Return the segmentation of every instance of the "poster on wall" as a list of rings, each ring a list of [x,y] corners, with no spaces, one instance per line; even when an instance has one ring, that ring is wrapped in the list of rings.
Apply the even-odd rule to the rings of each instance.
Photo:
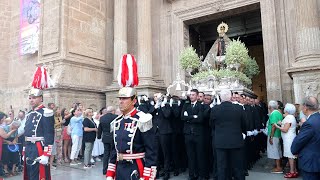
[[[20,6],[21,10],[20,17],[20,37],[19,41],[20,49],[19,51],[20,55],[33,54],[38,51],[39,47],[39,43],[40,21],[40,0],[20,0]]]

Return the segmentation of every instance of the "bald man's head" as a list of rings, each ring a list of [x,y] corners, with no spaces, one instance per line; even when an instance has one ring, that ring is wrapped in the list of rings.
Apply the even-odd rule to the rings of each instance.
[[[308,96],[304,99],[303,104],[305,107],[306,105],[306,108],[312,111],[317,111],[319,108],[319,103],[317,98],[312,96]]]

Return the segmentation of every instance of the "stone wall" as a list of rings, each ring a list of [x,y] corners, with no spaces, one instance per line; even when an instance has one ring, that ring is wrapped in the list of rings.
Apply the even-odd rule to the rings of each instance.
[[[57,104],[61,104],[60,106],[70,105],[74,102],[81,102],[87,107],[95,105],[99,108],[105,105],[105,97],[103,91],[107,85],[112,81],[112,65],[110,60],[106,54],[106,42],[107,30],[106,32],[107,14],[106,1],[102,0],[94,0],[90,1],[80,0],[63,1],[63,3],[54,0],[44,1],[43,8],[43,22],[40,45],[41,48],[40,53],[39,63],[43,63],[48,64],[51,69],[50,73],[53,79],[56,83],[56,86],[48,92],[52,100]],[[52,19],[53,14],[59,15]]]
[[[6,55],[4,59],[4,63],[7,71],[7,76],[0,76],[7,78],[1,82],[5,82],[3,91],[3,95],[1,106],[2,104],[1,110],[8,111],[11,105],[16,112],[20,109],[28,108],[28,102],[25,89],[26,90],[28,86],[31,82],[32,76],[35,69],[35,64],[38,58],[38,54],[36,53],[32,55],[20,56],[19,53],[19,43],[20,9],[20,0],[5,1],[0,2],[7,2],[7,9],[10,9],[11,14],[7,12],[8,17],[3,18],[5,19],[9,19],[10,23],[9,27],[9,31],[6,36],[8,41],[4,45],[4,49],[8,50]],[[2,46],[0,51],[3,50]],[[0,9],[0,13],[2,12]],[[0,7],[3,8],[3,6]]]
[[[2,0],[4,1],[0,1],[0,18],[1,16],[0,23],[0,63],[2,68],[0,71],[0,98],[2,102],[3,100],[3,96],[7,86],[8,68],[8,63],[9,47],[8,45],[10,37],[10,29],[11,9],[10,0]],[[0,103],[0,111],[4,111],[5,110],[4,103]]]
[[[6,111],[11,104],[15,110],[28,108],[27,93],[36,65],[45,65],[49,68],[51,77],[56,83],[55,87],[46,91],[45,94],[50,94],[50,96],[44,96],[44,103],[53,102],[63,107],[70,107],[73,102],[82,102],[84,105],[93,106],[94,103],[99,108],[105,105],[105,97],[103,91],[107,85],[112,81],[112,66],[110,58],[106,58],[106,1],[102,0],[83,1],[83,0],[60,1],[50,0],[43,1],[41,13],[40,47],[39,52],[33,55],[19,56],[18,51],[19,40],[20,0],[9,1],[12,8],[10,19],[10,39],[7,44],[7,48],[10,49],[9,54],[5,59],[8,63],[8,73],[5,84],[9,87],[4,90],[4,103],[0,103]],[[64,95],[67,91],[68,98]]]
[[[7,65],[8,62],[7,57],[9,54],[9,47],[8,45],[10,37],[10,29],[11,11],[11,7],[10,0],[4,0],[0,2],[0,17],[1,15],[0,24],[0,62],[2,66],[3,67],[7,67],[3,65]],[[0,72],[0,87],[3,91],[6,86],[8,73],[8,68],[2,68]]]

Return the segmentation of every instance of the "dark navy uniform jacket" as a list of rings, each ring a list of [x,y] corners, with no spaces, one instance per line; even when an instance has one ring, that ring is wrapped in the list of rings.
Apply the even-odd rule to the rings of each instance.
[[[54,120],[53,111],[43,107],[45,106],[40,106],[34,110],[30,111],[26,116],[26,120],[24,136],[30,139],[27,141],[25,141],[24,148],[24,153],[23,151],[25,157],[24,162],[24,172],[23,179],[28,180],[40,179],[51,180],[50,171],[50,166],[46,166],[35,162],[34,160],[43,155],[47,156],[51,156],[52,146],[54,142]],[[30,141],[31,137],[32,141]]]
[[[139,177],[147,179],[146,176],[152,177],[153,176],[155,177],[156,170],[157,150],[155,143],[155,132],[152,123],[152,115],[143,113],[145,112],[134,110],[130,115],[126,116],[121,115],[116,118],[112,123],[114,138],[114,147],[113,145],[107,173],[107,177],[112,177],[112,171],[114,171],[116,179],[126,179],[130,180],[131,176],[134,172],[142,172],[138,168],[138,164],[136,160],[130,161],[125,161],[119,160],[119,154],[130,154],[145,153],[145,157],[141,159],[144,167],[143,174],[139,173]],[[122,162],[130,162],[124,166]]]
[[[41,108],[34,111],[31,111],[27,114],[26,119],[25,129],[24,136],[27,137],[43,137],[44,139],[42,142],[41,140],[42,146],[47,147],[50,145],[53,145],[54,141],[54,120],[53,111],[49,109],[45,108]],[[27,151],[26,154],[28,155]]]

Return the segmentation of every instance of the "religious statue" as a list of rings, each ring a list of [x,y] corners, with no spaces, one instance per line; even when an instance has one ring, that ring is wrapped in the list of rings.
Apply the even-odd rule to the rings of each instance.
[[[208,65],[208,64],[210,65],[205,67],[213,67],[213,69],[215,69],[219,70],[223,66],[223,62],[225,58],[226,50],[226,48],[230,41],[231,41],[226,34],[228,30],[228,25],[225,23],[223,22],[217,26],[217,31],[219,35],[218,39],[216,40],[210,49],[203,63],[204,65]]]

